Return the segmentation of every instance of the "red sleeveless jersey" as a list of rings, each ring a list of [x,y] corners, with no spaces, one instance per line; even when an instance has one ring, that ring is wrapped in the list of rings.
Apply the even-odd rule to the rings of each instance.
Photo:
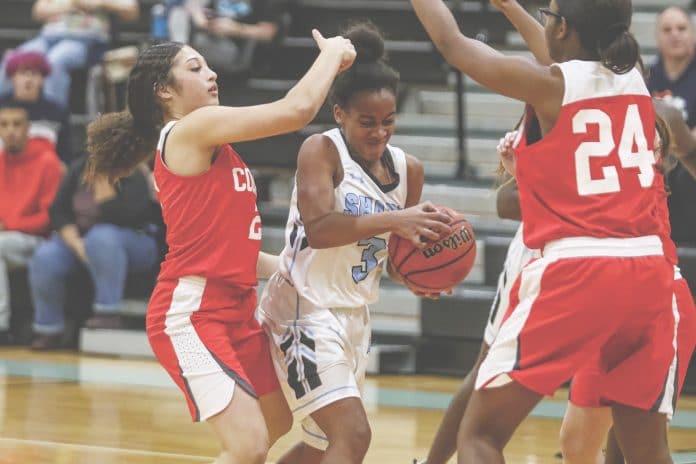
[[[550,241],[570,237],[623,238],[665,234],[661,206],[665,200],[663,176],[656,170],[654,153],[655,119],[651,98],[640,73],[636,69],[621,75],[613,73],[597,62],[571,61],[557,65],[565,78],[565,92],[563,102],[556,124],[541,140],[534,143],[527,142],[531,111],[527,111],[521,137],[515,149],[516,169],[524,227],[524,241],[529,248],[540,249]]]
[[[261,219],[256,206],[256,186],[251,172],[231,146],[225,145],[220,148],[209,170],[197,176],[187,177],[176,175],[167,168],[163,160],[163,152],[167,135],[176,122],[169,122],[161,132],[154,167],[155,186],[167,229],[166,238],[169,249],[159,274],[159,280],[178,279],[185,276],[199,276],[243,289],[254,288],[257,284],[256,267],[261,244]]]

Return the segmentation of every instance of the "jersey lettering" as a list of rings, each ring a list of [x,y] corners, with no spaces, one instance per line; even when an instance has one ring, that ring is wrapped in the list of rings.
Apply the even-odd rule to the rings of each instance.
[[[599,141],[582,142],[575,153],[575,164],[578,193],[582,196],[620,192],[621,188],[617,168],[613,166],[602,166],[602,178],[593,179],[590,170],[590,160],[594,157],[609,157],[616,147],[613,135],[611,118],[604,111],[597,109],[582,109],[575,115],[572,122],[574,134],[587,134],[589,124],[597,124],[599,128]],[[618,152],[622,169],[639,168],[640,172],[638,176],[640,184],[643,188],[648,188],[652,185],[654,178],[654,171],[653,166],[655,162],[654,153],[648,147],[637,105],[633,104],[628,106]]]
[[[234,182],[234,186],[236,191],[240,192],[244,192],[246,191],[256,193],[256,187],[254,179],[251,171],[247,168],[235,167],[232,171]]]
[[[262,240],[262,227],[261,218],[258,212],[258,208],[256,205],[255,210],[257,214],[252,220],[250,227],[249,236],[248,238],[251,240]]]
[[[399,205],[390,203],[385,205],[382,201],[365,196],[352,193],[347,193],[345,197],[344,208],[344,214],[355,216],[360,216],[383,212],[386,210],[392,211],[401,209]]]
[[[360,264],[352,267],[352,275],[354,283],[358,283],[366,278],[378,265],[378,260],[376,255],[379,251],[384,250],[387,246],[386,240],[378,237],[373,237],[367,240],[360,240],[357,246],[366,247],[363,251],[361,256],[362,260]]]

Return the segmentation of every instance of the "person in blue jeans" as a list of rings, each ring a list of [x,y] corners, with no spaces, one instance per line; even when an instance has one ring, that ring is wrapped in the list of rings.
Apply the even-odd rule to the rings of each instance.
[[[35,0],[32,13],[35,20],[42,22],[43,26],[38,36],[20,45],[17,50],[28,51],[36,51],[46,55],[53,71],[46,79],[44,85],[45,96],[66,108],[69,102],[70,74],[72,70],[88,66],[92,62],[96,62],[108,46],[111,33],[109,15],[113,14],[124,20],[136,20],[139,15],[139,6],[137,0]],[[10,92],[11,82],[5,77],[4,62],[0,74],[0,94]]]
[[[107,180],[98,179],[89,186],[83,180],[86,163],[84,158],[74,163],[67,174],[49,211],[54,234],[38,247],[29,265],[29,282],[35,310],[33,328],[35,335],[31,347],[38,350],[60,348],[65,326],[64,315],[67,283],[70,276],[82,266],[88,270],[95,288],[94,316],[86,322],[88,328],[121,328],[124,322],[119,312],[128,273],[152,271],[158,263],[160,254],[157,240],[152,232],[153,225],[158,223],[151,193],[147,167],[140,168],[113,187]]]

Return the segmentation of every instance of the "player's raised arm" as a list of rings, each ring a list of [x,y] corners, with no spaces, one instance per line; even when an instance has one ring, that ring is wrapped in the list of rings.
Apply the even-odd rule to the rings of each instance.
[[[541,113],[548,113],[550,118],[555,118],[563,96],[564,85],[560,72],[554,72],[548,67],[540,64],[534,60],[523,57],[509,57],[476,40],[468,38],[461,33],[454,17],[442,0],[410,0],[416,13],[435,45],[449,63],[483,85],[503,95],[530,103]],[[567,28],[563,27],[556,33],[567,34]]]
[[[313,35],[321,52],[311,67],[293,88],[281,99],[271,103],[247,107],[205,106],[196,110],[182,119],[172,136],[178,133],[179,138],[191,139],[208,151],[214,147],[223,144],[257,139],[299,130],[306,125],[314,118],[324,102],[335,77],[338,73],[350,67],[355,57],[355,50],[349,40],[339,36],[325,39],[318,30],[314,30]]]
[[[113,180],[128,175],[139,164],[153,155],[162,130],[168,123],[177,122],[167,129],[165,163],[174,174],[185,176],[199,175],[210,168],[211,160],[221,145],[240,141],[257,139],[298,130],[314,118],[324,100],[336,75],[351,66],[357,54],[350,41],[342,37],[324,38],[316,29],[313,33],[321,52],[307,73],[285,97],[273,103],[248,107],[220,107],[216,73],[208,67],[204,58],[191,47],[175,42],[157,44],[143,51],[129,76],[127,110],[120,112],[101,115],[88,128],[88,149],[90,156],[89,176],[104,175]]]
[[[553,61],[550,56],[544,35],[544,27],[531,15],[527,11],[517,0],[491,0],[491,4],[503,13],[521,35],[538,62],[545,65],[551,65]]]

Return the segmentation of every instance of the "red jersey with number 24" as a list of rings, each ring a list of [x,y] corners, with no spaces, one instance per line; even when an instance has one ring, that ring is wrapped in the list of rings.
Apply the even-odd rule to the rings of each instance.
[[[170,280],[188,276],[198,276],[242,289],[249,289],[257,286],[256,267],[261,244],[261,219],[256,206],[256,186],[251,172],[237,153],[228,145],[221,146],[214,157],[209,170],[199,175],[188,177],[176,175],[168,169],[164,161],[164,153],[167,136],[176,123],[172,121],[162,129],[156,155],[154,170],[155,186],[167,229],[166,238],[169,249],[160,271],[159,280]]]
[[[516,169],[524,227],[524,242],[530,249],[541,249],[548,242],[566,237],[626,238],[661,234],[663,226],[660,203],[665,201],[663,176],[656,170],[654,153],[655,119],[651,98],[640,73],[636,68],[625,74],[615,74],[598,62],[571,61],[555,65],[563,73],[565,84],[563,103],[556,124],[539,142],[527,143],[527,126],[531,118],[525,117],[525,128],[515,149]]]

